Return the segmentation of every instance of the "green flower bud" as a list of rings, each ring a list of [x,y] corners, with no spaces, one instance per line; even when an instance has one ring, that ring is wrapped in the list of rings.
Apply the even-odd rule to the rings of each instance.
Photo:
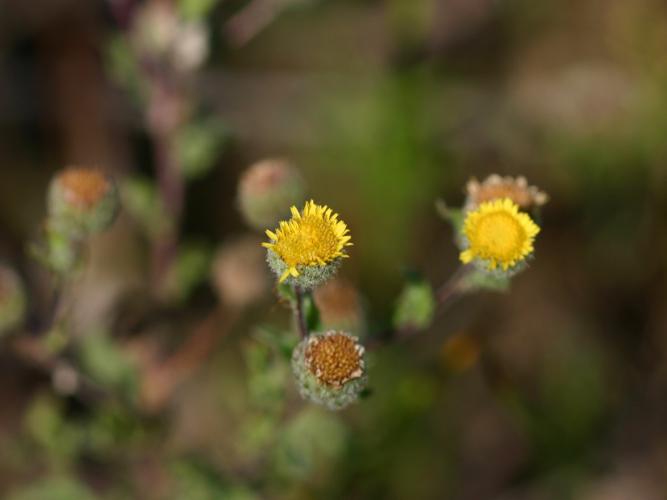
[[[49,225],[52,230],[59,231],[73,237],[82,237],[105,230],[113,223],[119,207],[119,197],[115,183],[108,177],[98,170],[77,167],[67,169],[59,173],[51,182],[48,198]]]
[[[26,293],[22,281],[16,272],[7,266],[0,265],[0,336],[8,333],[19,326],[24,320],[26,312]]]
[[[333,410],[339,410],[356,401],[367,383],[367,378],[364,357],[364,347],[358,343],[358,338],[344,332],[330,331],[325,333],[314,333],[301,341],[293,351],[292,360],[292,368],[302,397]]]
[[[270,159],[258,162],[247,169],[240,179],[238,191],[240,211],[248,224],[254,228],[262,230],[267,227],[273,227],[282,219],[289,215],[289,208],[294,205],[301,205],[305,200],[305,184],[300,174],[294,167],[284,160]]]

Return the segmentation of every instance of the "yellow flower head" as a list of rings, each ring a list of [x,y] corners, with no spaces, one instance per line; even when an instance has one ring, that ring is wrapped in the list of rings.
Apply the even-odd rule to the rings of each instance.
[[[274,252],[286,266],[279,279],[282,284],[290,275],[295,278],[299,276],[304,266],[319,267],[325,266],[340,258],[346,258],[345,247],[351,245],[347,225],[325,205],[318,205],[312,200],[305,204],[304,208],[300,213],[295,206],[291,207],[292,218],[288,221],[281,221],[278,228],[274,232],[267,230],[266,233],[272,242],[261,245]]]
[[[468,249],[460,253],[460,258],[463,263],[468,263],[477,258],[485,262],[490,270],[495,270],[499,265],[505,271],[524,261],[534,250],[534,238],[539,233],[540,229],[527,214],[519,211],[519,207],[507,197],[483,203],[475,210],[468,213],[464,222],[463,232],[468,242]]]

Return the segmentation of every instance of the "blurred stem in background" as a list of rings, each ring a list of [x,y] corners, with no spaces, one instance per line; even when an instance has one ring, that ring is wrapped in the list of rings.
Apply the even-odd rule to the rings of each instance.
[[[209,52],[209,33],[205,15],[217,4],[215,0],[151,0],[141,3],[111,4],[121,30],[109,43],[109,66],[116,79],[132,94],[143,113],[148,137],[152,145],[154,181],[136,175],[129,177],[124,184],[128,212],[143,226],[151,245],[151,279],[155,296],[165,302],[176,302],[183,299],[204,273],[196,271],[197,277],[188,276],[193,282],[186,286],[179,282],[189,263],[207,260],[206,253],[181,240],[181,227],[186,204],[187,182],[206,174],[214,165],[223,142],[223,128],[218,118],[203,116],[199,113],[200,103],[190,88]]]
[[[155,153],[154,158],[158,189],[163,207],[170,222],[153,243],[153,265],[152,274],[154,287],[160,296],[164,286],[164,281],[168,275],[178,252],[178,230],[180,226],[185,200],[185,187],[182,173],[182,168],[178,163],[178,159],[174,153],[175,129],[178,124],[171,121],[169,114],[164,111],[170,109],[181,100],[177,87],[165,73],[154,78],[147,78],[151,82],[149,107],[148,131],[154,147]]]

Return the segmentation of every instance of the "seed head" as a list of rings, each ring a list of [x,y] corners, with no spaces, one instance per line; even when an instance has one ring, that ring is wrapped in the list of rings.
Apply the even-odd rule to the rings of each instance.
[[[332,409],[341,409],[357,400],[360,392],[365,388],[367,382],[366,369],[364,357],[365,350],[358,342],[357,338],[341,331],[330,331],[326,333],[314,333],[305,339],[295,348],[292,358],[292,365],[302,397]]]

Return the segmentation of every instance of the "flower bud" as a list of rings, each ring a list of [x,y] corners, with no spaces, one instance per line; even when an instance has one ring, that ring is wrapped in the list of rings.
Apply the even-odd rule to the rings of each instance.
[[[159,2],[151,1],[139,6],[132,25],[131,38],[135,50],[143,57],[156,58],[165,57],[172,48],[179,29],[179,21],[175,7],[170,2]]]
[[[247,306],[260,299],[270,289],[270,281],[266,271],[264,253],[260,245],[260,240],[253,236],[246,236],[236,241],[223,245],[215,256],[212,268],[212,276],[213,284],[221,301],[232,306],[241,307]]]
[[[363,318],[363,310],[360,296],[358,290],[349,282],[341,278],[334,278],[313,291],[313,298],[320,314],[320,321],[324,328],[329,329],[338,329],[356,333],[361,333]]]
[[[285,160],[275,159],[267,159],[254,164],[243,173],[239,183],[239,208],[247,223],[255,229],[263,229],[277,225],[280,220],[289,215],[289,207],[302,204],[305,200],[305,184],[299,172]]]
[[[58,174],[51,182],[48,199],[48,209],[51,228],[65,233],[70,236],[80,237],[105,230],[112,224],[118,211],[119,203],[118,191],[114,182],[100,171],[91,169],[75,167],[66,169]]]
[[[130,38],[134,50],[142,60],[146,59],[166,65],[178,71],[185,73],[195,70],[202,64],[208,55],[209,50],[208,33],[204,22],[185,19],[173,3],[151,1],[139,6],[131,28]]]
[[[301,341],[293,351],[292,360],[292,368],[297,381],[300,394],[304,398],[333,410],[339,410],[356,401],[367,383],[367,378],[364,357],[364,347],[358,343],[358,338],[341,331],[330,331],[326,333],[314,333]]]
[[[26,312],[26,296],[23,284],[20,278],[16,272],[7,266],[0,265],[0,336],[8,333],[19,326],[23,322]]]

